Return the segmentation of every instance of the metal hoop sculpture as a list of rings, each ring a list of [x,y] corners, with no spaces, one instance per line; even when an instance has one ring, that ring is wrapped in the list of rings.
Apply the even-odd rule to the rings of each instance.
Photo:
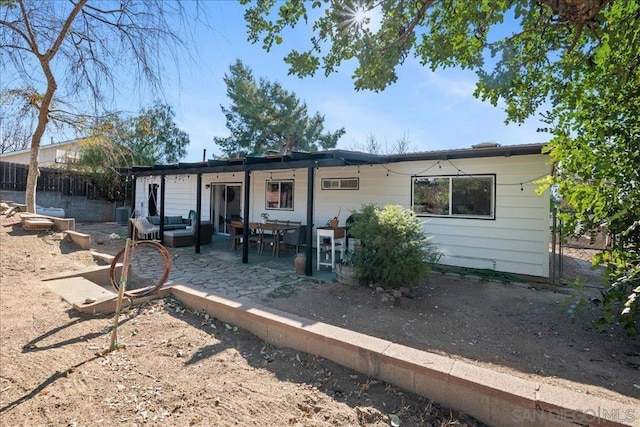
[[[154,293],[160,289],[165,283],[169,275],[171,264],[170,255],[167,249],[159,243],[154,241],[143,240],[131,242],[130,255],[131,263],[129,267],[131,269],[136,268],[140,270],[128,275],[125,294],[130,297],[140,297]],[[122,265],[126,248],[123,249],[117,253],[112,262],[110,268],[110,281],[116,292],[119,292],[120,284],[116,276],[118,264]],[[133,289],[128,289],[130,282],[140,287]],[[161,259],[164,264],[163,268],[159,264],[161,263]],[[149,264],[148,260],[152,260],[153,262]],[[136,257],[136,249],[138,253],[138,257]],[[141,255],[140,250],[145,252]],[[152,265],[155,261],[156,265]]]

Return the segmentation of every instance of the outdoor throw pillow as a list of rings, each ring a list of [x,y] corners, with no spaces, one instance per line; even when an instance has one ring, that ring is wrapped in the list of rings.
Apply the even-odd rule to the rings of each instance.
[[[168,224],[183,224],[183,221],[181,216],[167,216],[166,219],[165,223]]]

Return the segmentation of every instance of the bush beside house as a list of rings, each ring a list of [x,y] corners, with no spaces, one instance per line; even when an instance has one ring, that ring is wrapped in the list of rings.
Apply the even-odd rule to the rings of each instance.
[[[413,288],[427,279],[432,266],[436,263],[439,257],[434,245],[424,233],[421,220],[410,210],[398,205],[387,205],[381,208],[373,204],[362,205],[360,210],[353,213],[353,222],[347,226],[349,235],[360,241],[360,245],[354,253],[347,258],[355,269],[357,279],[359,283],[366,284],[373,283],[386,289],[398,289],[402,287]]]

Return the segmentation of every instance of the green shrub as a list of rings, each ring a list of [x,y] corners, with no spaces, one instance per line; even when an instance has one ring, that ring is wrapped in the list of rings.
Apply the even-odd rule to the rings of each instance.
[[[422,228],[422,223],[413,212],[398,205],[386,205],[382,209],[373,204],[362,205],[361,210],[353,213],[353,223],[347,225],[349,234],[355,238],[360,240],[361,246],[354,252],[352,261],[357,273],[358,280],[361,284],[374,283],[386,289],[398,288],[404,286],[411,288],[426,280],[433,264],[437,261],[439,257],[434,246],[425,235]]]

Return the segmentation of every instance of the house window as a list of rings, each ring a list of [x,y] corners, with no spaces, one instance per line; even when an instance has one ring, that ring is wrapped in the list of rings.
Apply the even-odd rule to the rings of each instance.
[[[270,180],[266,182],[266,209],[279,210],[293,210],[293,200],[294,180]]]
[[[56,154],[55,163],[63,164],[76,163],[79,158],[79,154],[78,152],[56,149]]]
[[[324,178],[321,182],[321,186],[322,190],[359,190],[359,178]]]
[[[413,211],[417,214],[423,216],[442,216],[472,218],[494,219],[495,193],[495,175],[414,177],[413,182]]]

